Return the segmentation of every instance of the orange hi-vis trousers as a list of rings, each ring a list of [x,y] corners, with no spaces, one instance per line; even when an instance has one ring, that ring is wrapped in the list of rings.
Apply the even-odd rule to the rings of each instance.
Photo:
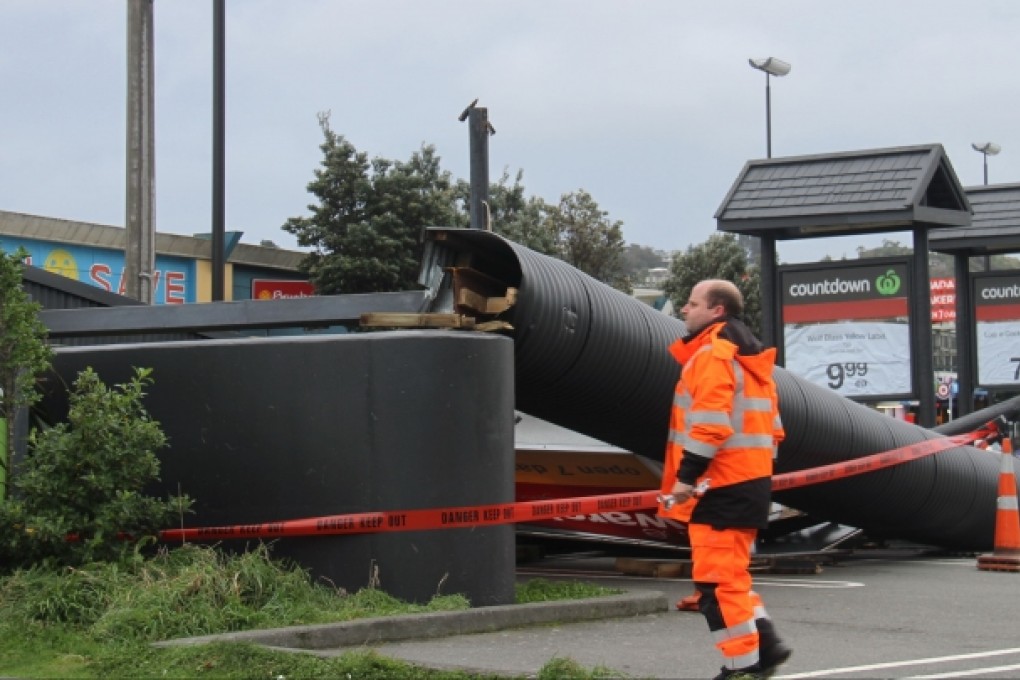
[[[699,593],[699,609],[705,617],[711,632],[728,668],[736,669],[749,667],[759,661],[759,636],[754,619],[766,617],[761,598],[751,590],[752,581],[749,569],[751,548],[758,532],[754,529],[737,528],[716,530],[710,526],[692,523],[688,525],[693,564],[693,581]]]

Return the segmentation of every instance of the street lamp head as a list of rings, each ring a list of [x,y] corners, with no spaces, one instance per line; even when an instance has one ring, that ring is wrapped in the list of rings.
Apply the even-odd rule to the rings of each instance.
[[[985,142],[983,143],[972,143],[972,148],[981,153],[987,155],[997,155],[1001,150],[1000,145],[992,142]]]
[[[762,59],[749,59],[750,65],[754,68],[765,72],[774,76],[784,76],[790,72],[791,68],[791,64],[773,57],[769,57]]]

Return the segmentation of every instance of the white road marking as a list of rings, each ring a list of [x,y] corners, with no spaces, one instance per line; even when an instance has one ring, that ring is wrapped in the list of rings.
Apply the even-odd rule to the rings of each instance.
[[[1020,664],[1015,664],[1006,666],[979,668],[966,671],[958,671],[950,673],[915,676],[911,676],[903,680],[931,680],[939,678],[951,678],[982,675],[1006,671],[1011,671],[1020,669]]]
[[[518,568],[517,573],[521,575],[553,577],[588,577],[600,580],[633,581],[647,582],[662,581],[674,583],[694,583],[690,578],[635,576],[617,573],[589,570],[550,570]],[[782,587],[829,589],[838,589],[864,587],[865,583],[849,581],[821,580],[809,579],[775,579],[763,578],[752,575],[754,586],[762,585]]]
[[[865,583],[849,581],[839,581],[799,579],[773,579],[754,577],[753,580],[754,586],[765,585],[783,587],[814,588],[823,589],[864,587]]]
[[[846,667],[779,676],[774,676],[774,680],[793,680],[801,678],[811,678],[875,670],[933,663],[945,663],[971,659],[975,659],[1012,654],[1020,654],[1020,647],[984,652],[963,654],[938,657]],[[919,677],[952,677],[966,674],[957,672],[942,676],[916,676]],[[1019,664],[1014,668],[1020,668]],[[991,669],[985,672],[993,672]],[[1008,670],[1014,667],[1004,669]]]

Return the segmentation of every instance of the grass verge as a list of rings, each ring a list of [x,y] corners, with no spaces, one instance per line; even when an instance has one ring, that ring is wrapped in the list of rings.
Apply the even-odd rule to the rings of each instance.
[[[272,560],[266,547],[241,555],[228,555],[210,547],[186,546],[125,565],[101,564],[59,571],[41,569],[21,570],[0,579],[0,674],[20,678],[254,678],[267,679],[308,678],[464,679],[489,677],[419,668],[368,652],[352,652],[333,658],[274,651],[250,644],[222,643],[191,647],[153,648],[150,641],[250,629],[332,622],[387,615],[466,609],[470,604],[461,595],[438,596],[426,605],[407,604],[373,588],[351,593],[312,582],[305,570]],[[517,599],[519,603],[598,596],[619,592],[589,584],[536,579],[518,587]],[[587,670],[568,659],[551,659],[539,677],[578,679],[612,676],[608,669]]]

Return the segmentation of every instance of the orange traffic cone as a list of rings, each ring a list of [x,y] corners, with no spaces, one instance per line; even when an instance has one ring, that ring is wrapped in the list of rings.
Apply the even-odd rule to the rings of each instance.
[[[1020,572],[1020,508],[1018,504],[1017,489],[1014,472],[1013,447],[1009,438],[1003,438],[1002,443],[1001,459],[993,553],[978,556],[977,567],[982,570]]]

